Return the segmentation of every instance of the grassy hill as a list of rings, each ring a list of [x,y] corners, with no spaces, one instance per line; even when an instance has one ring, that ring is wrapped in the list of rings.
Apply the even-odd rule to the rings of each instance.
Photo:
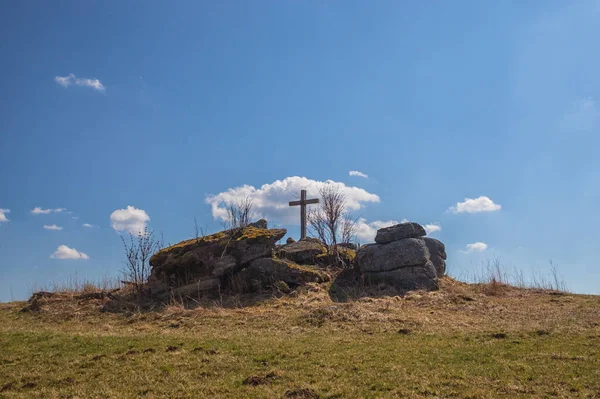
[[[165,397],[198,398],[205,397],[250,398],[453,398],[540,397],[589,398],[600,397],[600,297],[511,287],[496,283],[469,285],[444,277],[440,292],[414,292],[400,298],[383,287],[371,287],[369,292],[352,292],[340,299],[327,285],[311,285],[287,296],[266,295],[259,298],[239,295],[200,303],[193,309],[176,304],[145,312],[100,312],[104,299],[76,299],[69,293],[42,300],[39,311],[22,312],[25,302],[0,304],[0,398],[86,398]]]

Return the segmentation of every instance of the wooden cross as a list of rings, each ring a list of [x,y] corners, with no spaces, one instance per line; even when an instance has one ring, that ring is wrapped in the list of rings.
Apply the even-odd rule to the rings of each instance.
[[[293,201],[289,202],[289,206],[300,206],[301,212],[301,239],[306,238],[306,205],[311,204],[315,204],[319,203],[319,199],[306,199],[306,190],[301,190],[301,196],[299,201]]]

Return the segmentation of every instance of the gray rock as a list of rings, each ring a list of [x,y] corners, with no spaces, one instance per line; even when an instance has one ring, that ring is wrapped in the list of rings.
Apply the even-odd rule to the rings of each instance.
[[[429,260],[429,251],[423,239],[417,238],[409,238],[398,241],[396,241],[386,244],[370,244],[362,246],[356,253],[356,260],[358,268],[362,272],[380,272],[389,271],[409,266],[418,266],[426,264]]]
[[[407,238],[383,244],[368,244],[360,247],[356,254],[356,266],[368,282],[384,282],[397,288],[404,290],[422,289],[429,290],[439,289],[439,282],[438,277],[445,267],[444,259],[445,253],[443,244],[437,240],[428,238]],[[431,260],[430,248],[434,254],[433,258],[437,264]]]
[[[370,282],[382,282],[393,286],[402,290],[435,290],[439,289],[439,282],[437,278],[437,274],[434,266],[432,262],[427,262],[425,265],[413,266],[404,267],[390,271],[380,272],[372,272],[364,273],[366,280]]]
[[[178,299],[182,297],[197,297],[201,293],[217,289],[220,285],[220,278],[204,278],[197,281],[193,283],[183,286],[164,291],[155,296],[159,299],[166,300],[172,297]]]
[[[231,255],[226,255],[214,261],[214,267],[211,274],[215,277],[220,277],[228,273],[232,273],[238,264],[237,260]]]
[[[224,231],[196,239],[187,240],[163,249],[152,256],[149,262],[152,268],[148,283],[150,290],[155,293],[183,286],[187,286],[195,281],[213,278],[218,278],[235,273],[247,266],[254,259],[265,257],[271,257],[275,243],[287,234],[285,229],[262,229],[251,227],[243,229],[235,229]]]
[[[268,224],[267,220],[263,219],[259,219],[258,221],[251,223],[247,226],[263,229],[267,229],[268,228]]]
[[[428,237],[423,237],[423,238],[430,253],[430,260],[435,267],[438,277],[444,277],[446,270],[446,262],[447,256],[445,250],[445,245],[440,241],[436,239]]]
[[[330,280],[330,276],[326,273],[314,267],[305,266],[301,266],[286,260],[271,258],[257,259],[251,262],[249,267],[240,272],[237,276],[244,281],[253,283],[258,282],[260,286],[265,287],[269,286],[278,281],[282,281],[289,285],[295,286],[305,284],[309,282],[321,283]]]
[[[375,238],[375,242],[379,244],[384,244],[400,240],[407,238],[412,238],[425,236],[426,234],[425,230],[420,224],[412,222],[405,222],[407,223],[402,223],[392,226],[384,228],[378,230]]]
[[[324,246],[318,239],[310,238],[305,238],[293,243],[284,245],[279,248],[276,253],[278,257],[290,260],[298,264],[307,265],[312,265],[316,264],[316,259],[317,255],[327,252]]]

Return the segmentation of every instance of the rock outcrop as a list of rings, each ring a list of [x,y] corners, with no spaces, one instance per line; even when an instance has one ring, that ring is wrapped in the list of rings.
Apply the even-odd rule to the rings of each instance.
[[[239,273],[241,280],[247,282],[254,288],[267,288],[281,280],[291,287],[305,284],[311,282],[320,283],[325,282],[330,280],[330,276],[318,268],[309,266],[302,266],[286,260],[273,258],[261,258],[251,262],[248,268]]]
[[[177,288],[187,292],[184,287],[206,290],[218,287],[223,277],[231,275],[249,266],[250,262],[256,259],[271,257],[274,246],[286,233],[286,229],[262,229],[249,226],[243,229],[233,229],[196,239],[187,240],[161,250],[150,258],[150,264],[152,268],[149,280],[149,287],[154,294]]]
[[[242,229],[231,229],[203,237],[184,241],[159,251],[151,257],[150,264],[152,268],[148,283],[151,293],[159,299],[167,299],[172,295],[177,297],[198,296],[207,291],[215,291],[220,288],[248,291],[254,291],[272,287],[284,286],[290,288],[312,282],[319,283],[328,281],[332,278],[319,266],[327,265],[330,260],[324,245],[317,239],[307,238],[284,245],[276,245],[286,234],[286,229],[266,229],[267,223],[263,219]],[[340,248],[339,258],[354,260],[355,251],[348,248]]]
[[[301,240],[284,245],[278,248],[276,252],[277,257],[284,259],[290,260],[298,264],[307,265],[315,265],[317,262],[317,257],[322,254],[326,253],[326,248],[318,239],[312,238],[303,238]]]
[[[383,228],[378,230],[374,241],[378,244],[384,244],[400,240],[407,238],[412,238],[425,236],[426,234],[425,230],[420,224],[412,222],[407,222]]]
[[[275,253],[278,258],[290,260],[301,265],[317,265],[325,267],[332,265],[352,265],[354,261],[356,252],[354,244],[337,244],[337,251],[332,251],[330,247],[330,253],[328,253],[326,246],[318,239],[310,237],[306,237],[298,241],[288,243],[277,248]]]
[[[428,237],[423,237],[429,251],[430,255],[430,260],[433,264],[436,270],[438,277],[444,276],[446,271],[446,261],[447,257],[444,244],[440,241],[436,239]]]
[[[445,272],[445,264],[446,256],[444,244],[434,238],[422,237],[426,234],[423,227],[416,223],[403,223],[378,230],[375,244],[362,245],[356,254],[356,264],[359,271],[370,281],[385,282],[404,290],[421,289],[434,290],[439,288],[438,278],[443,276]]]

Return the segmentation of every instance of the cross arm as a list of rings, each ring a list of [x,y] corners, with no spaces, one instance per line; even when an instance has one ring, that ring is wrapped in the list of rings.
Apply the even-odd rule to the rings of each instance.
[[[302,205],[315,204],[319,203],[319,199],[311,199],[307,200],[290,201],[288,206],[297,206]]]

